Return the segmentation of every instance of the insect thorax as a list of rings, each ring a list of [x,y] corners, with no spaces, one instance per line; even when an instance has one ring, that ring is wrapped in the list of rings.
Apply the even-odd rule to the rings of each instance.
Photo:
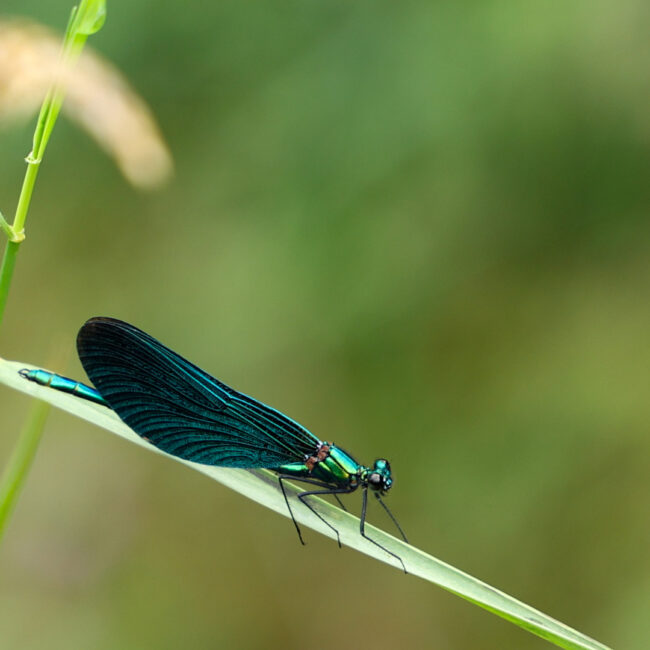
[[[305,458],[303,462],[287,464],[277,468],[279,472],[298,477],[312,478],[334,486],[343,486],[356,487],[359,481],[359,472],[363,469],[348,453],[328,442],[324,442],[319,444],[313,453]]]

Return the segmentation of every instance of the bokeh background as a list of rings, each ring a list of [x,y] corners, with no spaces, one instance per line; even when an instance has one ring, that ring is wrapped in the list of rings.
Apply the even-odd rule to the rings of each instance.
[[[650,5],[642,0],[529,3],[499,0],[454,2],[240,1],[193,3],[109,0],[109,19],[90,45],[116,64],[152,106],[175,158],[176,176],[163,190],[142,194],[131,188],[88,136],[64,120],[57,125],[36,189],[0,341],[2,356],[44,365],[64,355],[59,370],[83,378],[73,350],[77,328],[91,315],[114,315],[140,326],[227,382],[285,411],[322,437],[340,442],[362,460],[390,457],[397,478],[389,503],[415,544],[615,648],[646,648],[650,642],[650,435],[650,219]],[[41,448],[0,550],[0,645],[8,649],[323,648],[333,646],[385,648],[540,649],[550,645],[441,590],[307,532],[308,546],[301,548],[290,522],[188,470],[59,412],[51,413]],[[32,121],[0,132],[0,201],[6,216],[14,210],[33,127]],[[70,6],[67,0],[3,0],[2,11],[63,29]],[[8,456],[28,407],[27,398],[1,389],[0,459]]]

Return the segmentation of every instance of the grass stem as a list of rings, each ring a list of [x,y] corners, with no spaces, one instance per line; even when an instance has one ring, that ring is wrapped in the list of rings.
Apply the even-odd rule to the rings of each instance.
[[[0,540],[2,537],[9,517],[15,505],[16,501],[37,451],[41,436],[50,407],[46,402],[38,400],[33,402],[31,410],[21,432],[16,445],[0,479]]]

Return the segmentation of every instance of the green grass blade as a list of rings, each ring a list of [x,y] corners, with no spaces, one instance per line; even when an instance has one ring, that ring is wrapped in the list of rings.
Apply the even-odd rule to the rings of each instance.
[[[403,560],[409,573],[429,581],[563,648],[593,650],[609,650],[606,646],[592,639],[477,579],[368,524],[366,529],[374,539],[400,556]],[[38,398],[112,432],[152,452],[162,454],[208,476],[214,480],[287,517],[287,509],[274,474],[264,470],[252,471],[211,467],[182,460],[165,454],[146,442],[133,432],[109,409],[28,381],[17,373],[21,368],[32,368],[27,364],[11,362],[0,359],[0,383]],[[388,564],[401,568],[396,560],[360,536],[358,518],[323,500],[313,499],[314,507],[339,530],[342,543]],[[334,534],[306,508],[296,503],[293,507],[295,516],[299,523],[330,537]],[[299,488],[289,490],[294,500]]]
[[[30,467],[36,454],[46,419],[50,409],[50,404],[42,401],[35,401],[21,432],[17,443],[0,479],[0,539],[4,533],[9,516],[14,507],[20,491],[25,481]]]

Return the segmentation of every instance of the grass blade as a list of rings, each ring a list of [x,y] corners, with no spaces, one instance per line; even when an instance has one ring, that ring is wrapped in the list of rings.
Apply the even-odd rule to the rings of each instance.
[[[610,650],[606,646],[590,638],[510,596],[392,536],[367,524],[366,529],[378,542],[401,557],[409,573],[429,581],[563,648],[589,650]],[[252,471],[205,466],[179,459],[165,454],[149,444],[132,431],[109,409],[28,381],[18,374],[19,369],[33,367],[26,364],[0,360],[0,383],[38,398],[120,436],[155,453],[164,455],[208,476],[214,480],[283,515],[289,516],[275,476],[272,472],[261,470]],[[342,543],[390,565],[401,568],[396,560],[359,536],[359,519],[335,506],[320,499],[314,499],[313,503],[316,509],[339,530]],[[293,507],[295,517],[300,523],[329,537],[334,533],[305,508],[296,503]],[[300,489],[286,487],[294,498]]]
[[[50,407],[49,403],[41,401],[35,401],[21,432],[17,443],[0,479],[0,539],[4,533],[9,516],[14,507],[20,491],[26,479],[30,467],[36,454],[41,436]]]

